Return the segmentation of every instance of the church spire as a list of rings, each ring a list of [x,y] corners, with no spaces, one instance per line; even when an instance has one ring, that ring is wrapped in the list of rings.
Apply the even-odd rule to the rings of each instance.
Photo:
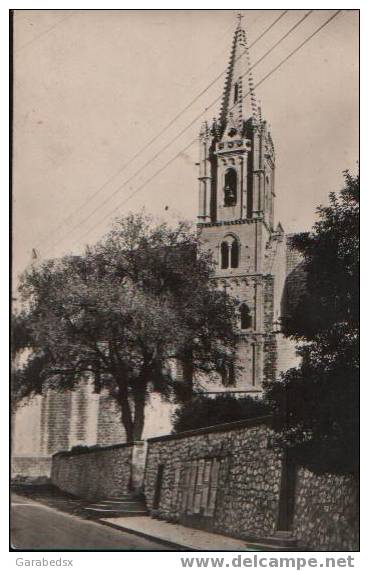
[[[236,130],[241,134],[243,127],[243,123],[250,118],[258,119],[258,115],[257,104],[254,91],[254,86],[246,34],[241,22],[243,15],[239,12],[237,26],[234,35],[229,63],[226,78],[220,116],[220,122],[223,130]]]

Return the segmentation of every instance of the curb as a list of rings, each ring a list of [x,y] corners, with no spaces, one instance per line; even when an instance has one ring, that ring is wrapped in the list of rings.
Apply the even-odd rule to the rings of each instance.
[[[184,544],[181,544],[155,536],[151,535],[148,533],[136,530],[112,523],[100,519],[96,519],[95,522],[115,529],[153,541],[155,541],[162,544],[175,549],[178,551],[201,551],[191,546],[191,547]]]
[[[102,520],[96,518],[95,522],[115,529],[153,541],[155,541],[179,551],[202,552],[202,551],[209,552],[217,552],[232,553],[238,551],[233,551],[214,549],[215,550],[203,549],[199,549],[193,546],[189,546],[185,544],[175,542],[149,534],[149,533],[136,530]],[[273,551],[290,552],[301,551],[301,548],[293,548],[286,546],[279,546],[266,544],[262,544],[255,542],[245,542],[245,547],[248,546],[252,548],[244,551],[259,552],[275,552]]]

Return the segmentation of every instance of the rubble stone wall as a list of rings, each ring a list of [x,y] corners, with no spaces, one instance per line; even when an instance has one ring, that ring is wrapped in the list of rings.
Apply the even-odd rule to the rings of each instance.
[[[131,484],[131,465],[133,445],[122,444],[88,451],[75,451],[57,453],[53,457],[51,475],[52,483],[62,490],[79,497],[93,500],[105,498],[119,497],[128,492]]]
[[[299,468],[297,474],[294,517],[293,526],[295,536],[304,544],[319,551],[354,551],[359,549],[359,486],[357,480],[350,476],[326,475],[318,476],[303,468]]]
[[[149,439],[144,482],[144,491],[148,507],[152,515],[171,522],[176,522],[243,539],[266,538],[274,535],[279,529],[279,516],[282,470],[282,458],[271,446],[272,432],[267,418],[239,422],[168,436]],[[296,481],[294,489],[294,516],[289,529],[302,548],[324,551],[354,551],[358,549],[358,484],[348,476],[318,476],[299,466],[296,471]],[[211,486],[216,472],[216,492]]]
[[[145,495],[148,507],[159,517],[171,521],[179,521],[201,527],[205,526],[213,531],[242,538],[272,534],[276,528],[278,518],[281,460],[268,445],[270,430],[263,421],[259,420],[238,422],[220,426],[213,429],[201,429],[180,435],[149,439],[144,486]],[[186,465],[196,469],[196,462],[212,460],[219,461],[220,466],[214,514],[210,517],[203,517],[201,512],[206,511],[206,507],[183,509],[185,495],[189,484],[185,480]],[[163,465],[163,477],[159,506],[155,507],[158,465]],[[204,485],[193,483],[194,487]]]
[[[12,478],[22,477],[32,479],[43,477],[48,478],[50,477],[51,467],[51,456],[13,456],[11,465],[12,467]]]

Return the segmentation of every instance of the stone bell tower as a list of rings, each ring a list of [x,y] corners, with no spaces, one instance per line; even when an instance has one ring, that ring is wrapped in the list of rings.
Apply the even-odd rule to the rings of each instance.
[[[199,202],[198,227],[203,247],[211,252],[216,263],[216,277],[219,287],[224,287],[239,300],[239,336],[238,359],[243,371],[235,385],[234,389],[256,392],[260,390],[263,380],[274,377],[276,366],[276,324],[279,304],[276,300],[282,285],[285,260],[283,252],[284,233],[280,225],[274,227],[274,207],[275,193],[274,184],[275,154],[269,126],[262,116],[261,109],[256,102],[246,34],[240,19],[234,35],[219,119],[214,119],[211,125],[204,123],[200,131],[199,144]],[[232,373],[225,383],[231,386],[235,383]]]

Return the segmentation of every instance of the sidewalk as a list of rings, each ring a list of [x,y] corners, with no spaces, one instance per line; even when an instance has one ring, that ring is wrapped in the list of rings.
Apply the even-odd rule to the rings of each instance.
[[[169,523],[146,516],[141,516],[137,517],[102,518],[98,521],[124,531],[134,533],[148,539],[161,541],[174,549],[193,551],[259,551],[258,547],[249,545],[244,541],[208,532],[187,527],[177,524]]]

